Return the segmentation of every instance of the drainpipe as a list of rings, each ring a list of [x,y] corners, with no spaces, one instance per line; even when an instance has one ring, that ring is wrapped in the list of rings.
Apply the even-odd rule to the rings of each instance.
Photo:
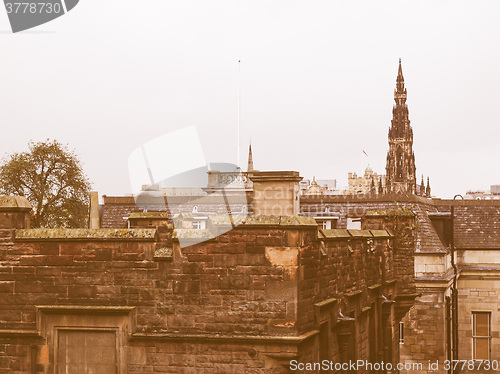
[[[31,374],[36,374],[37,372],[37,360],[36,362],[37,346],[32,344],[30,354],[31,352],[31,371],[30,369]]]
[[[452,360],[458,360],[458,294],[457,283],[458,271],[457,266],[455,262],[455,255],[454,232],[454,204],[451,207],[451,238],[450,242],[451,256],[451,263],[454,272],[453,281],[451,292],[452,312],[452,338],[453,342],[452,349]],[[457,368],[452,371],[453,374],[456,374],[460,372],[460,369],[457,364]],[[454,201],[460,195],[454,195]]]
[[[451,360],[452,356],[452,321],[451,304],[451,300],[450,296],[446,296],[445,298],[446,316],[446,332],[447,352],[447,356],[446,356],[448,360]],[[452,374],[452,366],[451,364],[448,370],[448,374]]]

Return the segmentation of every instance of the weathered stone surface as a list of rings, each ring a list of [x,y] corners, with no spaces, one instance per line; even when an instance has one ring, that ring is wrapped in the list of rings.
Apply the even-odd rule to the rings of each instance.
[[[284,373],[291,356],[307,362],[316,360],[321,346],[318,335],[321,323],[328,323],[329,358],[340,361],[343,354],[337,338],[339,312],[353,316],[356,325],[350,346],[357,349],[359,359],[370,359],[370,334],[375,333],[378,346],[391,345],[373,324],[370,328],[365,315],[374,304],[374,318],[394,330],[396,322],[394,316],[384,321],[376,311],[381,307],[381,294],[394,298],[399,294],[393,279],[401,282],[398,262],[386,235],[374,236],[369,231],[324,230],[328,238],[319,241],[317,225],[309,218],[262,216],[208,241],[181,248],[171,227],[151,229],[51,230],[17,230],[15,235],[2,235],[10,240],[0,244],[0,371],[27,374],[31,372],[30,347],[35,346],[40,371],[49,371],[54,350],[37,324],[37,306],[62,307],[52,312],[61,316],[62,327],[73,313],[72,308],[83,307],[93,310],[81,318],[82,327],[92,324],[96,315],[105,314],[112,318],[114,306],[132,308],[135,328],[127,333],[126,359],[128,372],[213,372]],[[390,361],[397,357],[397,348],[386,349]],[[94,311],[91,307],[107,307],[111,309]]]
[[[27,199],[26,197],[20,196],[0,196],[0,211],[13,210],[11,209],[20,210],[30,210],[32,209],[31,205]]]
[[[31,229],[29,230],[16,230],[16,240],[41,240],[39,239],[75,240],[79,239],[84,240],[131,240],[135,239],[140,240],[155,240],[156,229]]]

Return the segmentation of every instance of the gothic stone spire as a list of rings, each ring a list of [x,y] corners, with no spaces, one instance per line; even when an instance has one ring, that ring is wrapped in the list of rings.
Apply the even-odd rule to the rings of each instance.
[[[251,142],[249,146],[248,164],[247,168],[247,172],[250,171],[254,170],[253,161],[253,157],[252,153]]]
[[[389,149],[387,156],[386,171],[386,184],[388,193],[414,194],[416,190],[415,161],[412,148],[413,140],[413,133],[410,124],[408,108],[406,104],[407,96],[407,91],[404,84],[404,80],[401,63],[400,59],[394,94],[395,105],[393,107],[393,117],[388,135]]]
[[[402,71],[401,59],[399,59],[399,64],[397,80],[396,82],[395,97],[396,102],[398,102],[396,99],[396,94],[398,94],[400,99],[404,99],[403,104],[406,100],[406,96],[407,92],[404,85],[404,79]]]

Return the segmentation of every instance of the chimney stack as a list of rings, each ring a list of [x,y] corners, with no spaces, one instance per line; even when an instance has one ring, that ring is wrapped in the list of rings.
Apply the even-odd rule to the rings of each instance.
[[[99,203],[98,192],[96,191],[91,191],[90,194],[90,211],[89,228],[92,229],[99,229],[100,227]]]
[[[18,229],[30,229],[30,215],[32,208],[26,197],[20,196],[0,196],[0,230],[7,229],[7,230]]]
[[[299,182],[303,179],[297,171],[258,171],[254,170],[249,177],[253,183],[254,199],[253,198],[254,215],[270,215],[287,216],[298,215],[300,210],[299,186]]]

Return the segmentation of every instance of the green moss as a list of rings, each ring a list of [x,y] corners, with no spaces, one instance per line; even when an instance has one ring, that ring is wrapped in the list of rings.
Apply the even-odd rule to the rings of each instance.
[[[154,258],[168,259],[172,259],[173,257],[173,249],[171,248],[159,248],[157,249],[156,249],[154,254]]]
[[[349,232],[353,238],[371,238],[372,236],[372,235],[369,230],[365,230],[349,229]]]
[[[169,218],[167,212],[134,212],[130,214],[129,219],[165,219],[165,220]]]
[[[370,230],[370,231],[374,237],[381,238],[390,238],[391,236],[391,235],[388,231],[384,230]]]
[[[370,215],[374,216],[376,215],[385,216],[386,221],[388,221],[393,231],[391,234],[395,239],[395,247],[398,248],[401,244],[406,242],[410,239],[417,227],[415,220],[414,205],[401,205],[396,201],[396,208],[379,211],[370,212]]]
[[[351,236],[348,231],[349,230],[343,229],[323,229],[319,231],[321,231],[325,238],[330,239],[349,239]]]
[[[24,229],[16,231],[16,240],[37,240],[41,239],[78,240],[134,240],[154,240],[156,235],[156,229]]]
[[[30,204],[26,198],[22,196],[0,196],[0,210],[31,210],[32,208]]]
[[[175,238],[188,239],[210,239],[214,237],[214,235],[212,235],[208,229],[176,229],[173,233],[173,237]]]
[[[279,225],[280,221],[280,216],[270,215],[259,215],[257,216],[250,216],[245,220],[244,224],[247,225]]]
[[[415,216],[413,210],[414,206],[412,204],[411,206],[405,205],[401,205],[396,201],[396,208],[392,209],[384,209],[368,211],[365,216],[376,216],[389,217],[392,221],[400,217],[403,218],[410,218]]]
[[[317,226],[317,223],[313,217],[299,216],[281,216],[280,219],[280,225],[285,226]]]
[[[256,216],[250,216],[245,220],[244,224],[249,225],[259,225],[294,226],[317,226],[317,222],[315,221],[313,217],[297,216],[286,216],[264,215],[260,215]]]
[[[232,225],[232,223],[236,224],[240,224],[247,219],[248,215],[233,215],[232,216],[226,215],[218,215],[210,216],[210,222],[215,225]]]

